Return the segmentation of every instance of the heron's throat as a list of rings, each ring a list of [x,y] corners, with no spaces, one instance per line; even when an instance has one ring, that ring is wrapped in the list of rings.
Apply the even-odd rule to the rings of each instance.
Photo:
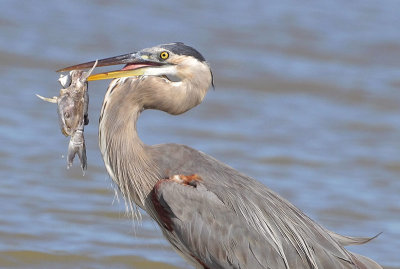
[[[137,135],[136,123],[141,112],[145,109],[157,109],[176,115],[183,113],[201,103],[211,83],[210,69],[206,69],[202,72],[208,72],[204,79],[200,76],[188,76],[192,79],[185,79],[179,82],[171,82],[163,77],[147,76],[136,78],[122,78],[113,80],[110,85],[105,96],[99,122],[99,144],[107,170],[113,180],[117,185],[129,208],[132,209],[133,203],[143,207],[146,199],[156,182],[161,178],[157,165],[146,151],[146,147]]]
[[[128,210],[134,213],[134,203],[143,208],[147,197],[155,184],[159,178],[158,171],[156,166],[146,152],[146,147],[137,135],[136,124],[142,108],[138,103],[132,103],[132,99],[128,96],[124,96],[120,94],[115,94],[112,87],[113,81],[109,87],[104,100],[99,123],[99,145],[107,171],[114,182],[117,186],[125,201]],[[114,89],[118,91],[124,89]]]

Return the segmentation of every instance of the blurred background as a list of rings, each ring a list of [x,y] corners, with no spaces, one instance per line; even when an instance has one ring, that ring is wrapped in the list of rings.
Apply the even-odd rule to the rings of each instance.
[[[93,82],[89,84],[90,102],[89,113],[90,123],[85,129],[88,152],[88,171],[83,177],[77,160],[72,168],[67,170],[65,156],[69,139],[64,137],[59,130],[55,105],[44,102],[35,97],[35,93],[45,96],[57,96],[60,88],[55,70],[68,65],[129,52],[162,43],[182,41],[198,49],[210,63],[214,72],[215,90],[210,90],[202,105],[178,117],[155,111],[145,111],[139,122],[140,137],[148,144],[171,142],[186,144],[209,154],[262,182],[289,200],[311,217],[327,228],[346,235],[371,236],[384,232],[377,238],[365,246],[351,247],[353,251],[369,256],[387,268],[400,268],[400,15],[400,2],[396,0],[310,1],[229,1],[103,1],[23,1],[1,0],[0,19],[0,248],[0,268],[188,268],[187,264],[169,247],[154,223],[144,214],[142,222],[134,224],[124,213],[124,205],[115,198],[110,179],[105,171],[97,143],[98,118],[103,97],[109,81]]]

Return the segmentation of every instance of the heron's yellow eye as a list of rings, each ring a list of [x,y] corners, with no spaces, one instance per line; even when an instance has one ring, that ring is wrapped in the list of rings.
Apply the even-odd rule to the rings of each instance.
[[[160,53],[160,58],[164,60],[168,58],[169,57],[169,53],[165,51],[164,51]]]

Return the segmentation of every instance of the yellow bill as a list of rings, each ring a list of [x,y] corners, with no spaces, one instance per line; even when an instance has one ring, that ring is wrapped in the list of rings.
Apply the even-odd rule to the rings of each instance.
[[[144,75],[145,71],[146,68],[137,68],[139,69],[127,70],[123,70],[113,71],[102,73],[91,75],[89,76],[87,80],[89,81],[100,80],[110,79],[126,77],[139,76]]]

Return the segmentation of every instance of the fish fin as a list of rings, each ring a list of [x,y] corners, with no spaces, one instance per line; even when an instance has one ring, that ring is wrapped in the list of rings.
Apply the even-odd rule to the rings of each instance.
[[[89,123],[89,118],[87,114],[84,116],[84,125],[88,125]]]
[[[69,143],[67,157],[67,169],[68,169],[72,166],[74,158],[77,152],[74,147],[73,143],[72,142],[72,138],[71,138]]]
[[[85,75],[84,80],[88,80],[87,79],[91,74],[97,65],[98,64],[98,60],[96,60],[93,66]]]
[[[58,97],[54,96],[53,98],[47,98],[40,95],[36,94],[36,96],[44,101],[52,103],[57,103]]]
[[[83,174],[85,174],[85,170],[87,169],[87,164],[86,147],[84,143],[83,143],[82,147],[79,147],[78,151],[77,151],[79,159],[80,159],[82,171],[83,171]]]

